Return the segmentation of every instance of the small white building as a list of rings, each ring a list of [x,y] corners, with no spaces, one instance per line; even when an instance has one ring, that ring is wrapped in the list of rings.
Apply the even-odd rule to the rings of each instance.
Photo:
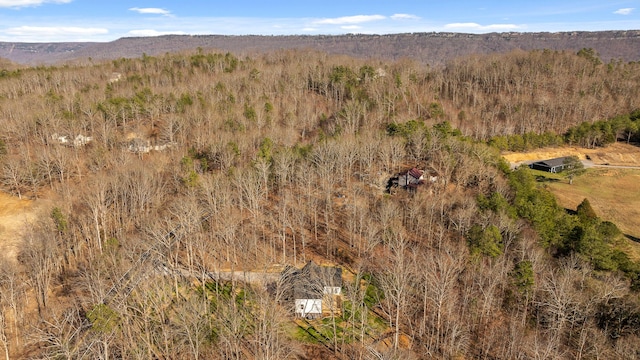
[[[173,146],[173,143],[167,143],[160,145],[152,145],[151,140],[138,137],[132,137],[127,143],[127,151],[140,154],[147,153],[154,151],[163,151]]]
[[[61,135],[54,133],[51,138],[56,141],[60,144],[68,146],[79,147],[86,145],[93,141],[93,137],[89,136],[85,136],[80,134],[74,137],[65,135]]]
[[[309,316],[314,317],[322,315],[322,299],[295,299],[295,313],[301,317],[305,318]]]
[[[122,74],[117,72],[113,72],[110,76],[109,81],[108,81],[110,84],[113,83],[120,81],[122,77]]]

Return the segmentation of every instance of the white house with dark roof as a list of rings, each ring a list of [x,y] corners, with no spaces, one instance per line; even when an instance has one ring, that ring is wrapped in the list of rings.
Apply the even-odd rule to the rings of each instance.
[[[292,300],[295,307],[295,315],[306,318],[315,318],[333,314],[341,314],[342,278],[342,269],[338,267],[316,265],[313,261],[309,261],[302,269],[295,270],[286,276],[290,285],[290,290],[287,299]]]

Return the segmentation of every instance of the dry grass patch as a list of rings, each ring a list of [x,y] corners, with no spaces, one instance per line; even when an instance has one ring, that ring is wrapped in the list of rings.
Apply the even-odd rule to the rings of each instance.
[[[585,174],[576,178],[573,185],[569,185],[562,174],[553,175],[548,173],[540,172],[541,176],[554,180],[547,182],[549,188],[555,195],[560,205],[569,209],[575,209],[584,198],[588,198],[593,208],[602,219],[613,222],[627,235],[640,240],[640,170],[605,168],[592,168]],[[589,158],[596,165],[629,166],[640,166],[640,146],[618,142],[603,148],[589,149],[574,147],[566,147],[546,148],[524,153],[503,153],[504,158],[511,163],[517,163],[548,159],[557,157],[574,155],[581,159]],[[640,243],[627,239],[624,244],[618,244],[621,249],[626,251],[633,259],[640,260]]]
[[[601,165],[605,164],[619,166],[640,166],[640,147],[630,144],[618,142],[603,148],[588,149],[577,147],[554,147],[538,149],[533,151],[521,153],[515,153],[507,152],[503,154],[504,158],[511,163],[518,163],[530,161],[542,160],[566,156],[576,156],[581,159],[586,159],[588,157],[596,164]]]
[[[567,181],[549,182],[548,187],[555,195],[560,205],[569,209],[575,209],[584,198],[588,198],[592,206],[600,218],[613,222],[626,234],[635,238],[640,238],[640,170],[618,169],[595,169],[591,169],[585,174],[575,179],[573,185],[569,185]],[[629,240],[621,245],[633,259],[640,260],[640,243]]]
[[[2,192],[0,192],[0,252],[6,259],[16,259],[21,239],[22,232],[26,223],[34,218],[34,202],[30,200],[20,199]]]

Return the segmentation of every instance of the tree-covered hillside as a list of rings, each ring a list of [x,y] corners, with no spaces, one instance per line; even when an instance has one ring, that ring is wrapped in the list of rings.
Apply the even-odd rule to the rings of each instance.
[[[611,246],[621,235],[614,224],[601,221],[586,202],[571,215],[557,205],[552,195],[537,184],[528,169],[511,170],[488,140],[497,136],[562,134],[582,123],[630,115],[638,106],[638,63],[602,63],[588,48],[577,54],[545,50],[463,58],[437,69],[409,61],[367,61],[306,51],[283,51],[248,57],[198,50],[192,52],[73,66],[8,69],[0,73],[0,179],[4,191],[28,199],[45,198],[51,206],[39,217],[25,226],[18,258],[6,258],[0,272],[0,343],[11,358],[315,359],[441,358],[638,358],[640,307],[637,290],[639,265]],[[296,319],[284,274],[311,261],[341,266],[343,278],[341,312],[318,320]],[[417,188],[386,190],[392,177],[415,167],[430,175]]]
[[[516,50],[529,51],[539,49],[576,52],[584,48],[595,49],[604,61],[619,60],[626,62],[639,61],[640,30],[618,31],[527,32],[507,32],[479,34],[444,32],[428,32],[385,34],[303,35],[262,36],[254,35],[168,35],[149,37],[128,37],[109,42],[74,42],[32,43],[0,42],[0,56],[21,64],[40,65],[49,65],[67,62],[84,62],[88,59],[104,61],[122,57],[135,58],[145,54],[155,56],[200,48],[246,55],[250,55],[278,50],[311,49],[335,55],[393,60],[408,58],[433,66],[441,65],[454,58],[478,54],[504,53]]]

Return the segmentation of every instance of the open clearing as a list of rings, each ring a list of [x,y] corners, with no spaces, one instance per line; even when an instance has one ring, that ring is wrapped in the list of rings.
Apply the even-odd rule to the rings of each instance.
[[[17,256],[24,231],[27,225],[31,222],[35,220],[43,202],[42,200],[35,201],[18,198],[0,191],[0,256],[9,260],[15,260]]]
[[[575,209],[584,198],[588,198],[596,213],[603,219],[613,222],[628,236],[640,240],[640,170],[613,168],[613,166],[640,166],[640,147],[623,143],[615,143],[605,148],[591,149],[586,149],[574,147],[558,148],[548,148],[525,153],[507,153],[503,155],[508,161],[515,164],[564,156],[575,155],[582,159],[588,158],[596,165],[610,165],[612,168],[601,167],[589,169],[587,173],[574,179],[572,186],[561,175],[549,176],[548,187],[555,195],[560,205],[569,209]],[[620,246],[634,259],[640,260],[640,243],[630,240]]]
[[[603,148],[588,149],[577,147],[556,147],[539,149],[534,151],[518,153],[507,152],[503,153],[503,157],[512,164],[516,164],[538,160],[542,160],[566,156],[576,156],[583,160],[588,158],[596,165],[625,166],[640,166],[640,147],[631,144],[621,143],[615,143]]]
[[[597,168],[593,168],[583,175],[576,177],[571,186],[566,179],[548,183],[549,188],[553,191],[561,204],[567,208],[575,209],[584,198],[588,198],[591,204],[601,217],[608,218],[607,220],[628,218],[631,222],[628,229],[634,229],[633,235],[640,238],[640,190],[640,171],[636,170]]]
[[[560,205],[566,208],[573,209],[586,197],[600,218],[613,222],[627,235],[637,239],[640,239],[640,170],[595,168],[590,170],[585,174],[574,179],[573,185],[569,185],[567,181],[548,182],[548,187],[555,195]],[[636,259],[640,259],[640,243],[629,241],[627,251]]]

